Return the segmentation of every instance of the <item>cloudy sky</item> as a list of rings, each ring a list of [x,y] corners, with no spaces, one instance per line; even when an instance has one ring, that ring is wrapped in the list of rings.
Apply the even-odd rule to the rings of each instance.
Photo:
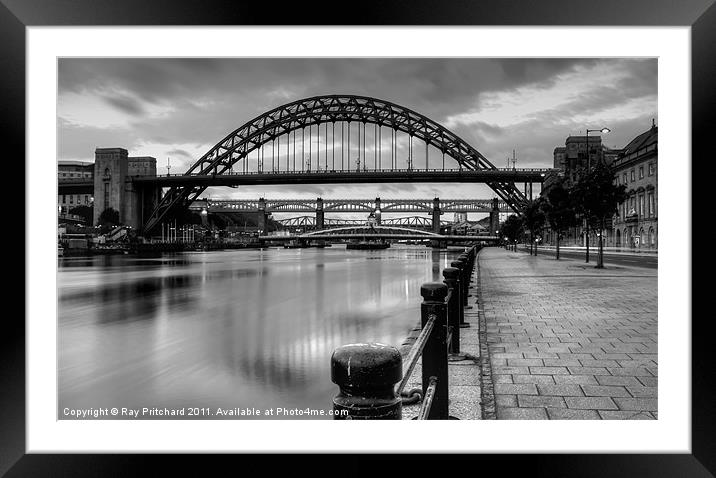
[[[156,156],[161,174],[166,172],[167,157],[171,159],[171,173],[183,172],[228,133],[267,110],[298,99],[322,94],[350,94],[370,96],[396,103],[423,114],[452,130],[482,153],[492,164],[503,168],[516,149],[517,167],[552,167],[554,147],[563,145],[568,135],[584,134],[585,128],[593,129],[608,126],[613,132],[602,137],[605,145],[619,149],[650,126],[652,118],[657,119],[657,59],[258,59],[60,59],[58,75],[58,160],[92,161],[96,147],[124,147],[133,156]],[[408,184],[340,186],[320,185],[206,190],[209,196],[244,198],[290,196],[336,198],[381,196],[385,198],[442,196],[447,198],[494,197],[493,192],[483,185]]]

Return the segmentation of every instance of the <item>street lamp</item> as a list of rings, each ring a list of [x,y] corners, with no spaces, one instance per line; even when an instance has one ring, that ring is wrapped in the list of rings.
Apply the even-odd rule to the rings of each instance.
[[[588,172],[591,168],[591,157],[589,151],[589,147],[588,140],[590,131],[591,132],[600,132],[604,134],[610,133],[611,131],[608,127],[604,127],[600,129],[586,129],[586,147],[588,163]]]
[[[600,129],[586,129],[586,150],[588,162],[587,173],[589,173],[591,169],[591,157],[590,153],[588,140],[590,132],[600,132],[604,134],[611,132],[610,128],[604,127]],[[587,217],[585,222],[586,222],[585,232],[586,232],[585,238],[586,250],[586,258],[585,262],[589,264],[589,217]]]

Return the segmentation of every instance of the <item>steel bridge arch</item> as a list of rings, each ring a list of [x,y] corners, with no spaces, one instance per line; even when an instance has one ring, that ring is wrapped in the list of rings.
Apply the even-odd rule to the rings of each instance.
[[[477,150],[457,135],[433,120],[408,108],[377,98],[353,95],[325,95],[302,99],[280,106],[258,116],[227,135],[192,165],[185,174],[208,175],[220,175],[232,169],[233,165],[264,144],[292,131],[315,125],[339,122],[355,122],[370,123],[404,132],[423,141],[456,160],[461,167],[470,170],[482,170],[497,169]],[[144,226],[147,231],[155,227],[168,211],[180,204],[189,204],[198,198],[207,186],[173,186],[162,198]],[[517,189],[513,182],[492,181],[486,184],[517,213],[527,202],[526,196]]]

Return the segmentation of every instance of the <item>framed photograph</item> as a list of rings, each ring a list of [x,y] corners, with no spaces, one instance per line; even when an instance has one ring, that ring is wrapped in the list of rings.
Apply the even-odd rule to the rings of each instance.
[[[339,21],[317,6],[315,16],[294,6],[275,12],[230,2],[152,4],[2,0],[4,118],[13,157],[24,158],[26,322],[8,334],[2,351],[8,386],[3,394],[1,471],[13,477],[56,472],[82,476],[99,468],[132,473],[140,461],[116,453],[430,453],[531,454],[521,469],[541,468],[548,475],[622,476],[711,476],[716,468],[706,321],[692,321],[692,157],[705,157],[714,104],[716,8],[712,1],[607,3],[572,2],[380,5]]]

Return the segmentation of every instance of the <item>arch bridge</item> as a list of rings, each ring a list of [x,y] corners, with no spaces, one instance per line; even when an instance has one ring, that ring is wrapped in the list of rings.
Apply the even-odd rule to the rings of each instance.
[[[388,226],[402,226],[414,229],[429,230],[433,230],[433,224],[430,218],[419,216],[411,216],[409,217],[404,217],[385,219],[384,217],[379,225]],[[300,216],[285,219],[277,220],[278,223],[289,229],[294,229],[312,230],[317,228],[317,221],[315,216]],[[365,225],[367,220],[357,220],[325,218],[322,230],[344,227]],[[441,229],[454,223],[447,221],[440,221],[440,225]]]
[[[370,97],[350,95],[327,95],[303,99],[280,106],[258,116],[230,133],[197,160],[184,174],[150,177],[132,177],[131,182],[136,190],[163,188],[167,190],[143,222],[143,230],[146,234],[159,225],[168,213],[177,207],[188,207],[210,186],[231,186],[257,184],[290,184],[394,182],[484,182],[514,211],[519,213],[529,197],[515,186],[515,182],[541,183],[552,169],[498,169],[477,150],[454,133],[426,116],[394,103]],[[424,144],[424,153],[412,145],[415,137]],[[270,153],[270,168],[266,153]],[[446,168],[446,156],[451,162]]]
[[[482,235],[478,234],[466,235],[456,235],[442,234],[402,227],[394,226],[361,225],[335,228],[331,229],[307,232],[299,234],[285,235],[259,236],[259,240],[264,241],[318,240],[335,240],[339,239],[350,240],[367,240],[376,239],[399,240],[403,239],[428,240],[439,242],[458,242],[473,241],[494,242],[499,241],[499,237],[494,235]]]

